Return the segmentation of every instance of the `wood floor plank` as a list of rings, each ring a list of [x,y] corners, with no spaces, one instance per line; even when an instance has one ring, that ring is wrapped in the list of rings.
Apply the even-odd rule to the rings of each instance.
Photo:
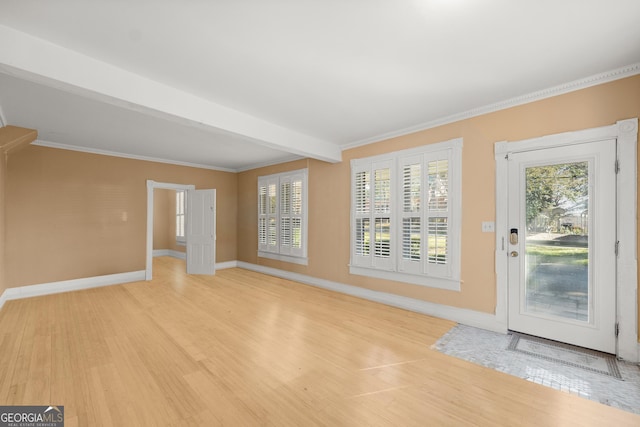
[[[250,426],[257,425],[288,426],[365,425],[372,426],[477,425],[640,425],[640,417],[438,353],[430,348],[454,323],[237,268],[218,271],[216,276],[186,276],[184,261],[162,257],[154,259],[154,280],[7,302],[0,313],[0,404],[64,404],[67,426]]]

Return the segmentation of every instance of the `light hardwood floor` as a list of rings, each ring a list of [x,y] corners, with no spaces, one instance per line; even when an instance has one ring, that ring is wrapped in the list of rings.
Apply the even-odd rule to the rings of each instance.
[[[183,261],[165,257],[154,259],[155,280],[7,302],[0,312],[0,404],[65,405],[66,426],[255,426],[314,426],[541,425],[640,426],[640,417],[438,353],[429,348],[454,323],[239,269],[220,270],[215,277],[186,276]]]

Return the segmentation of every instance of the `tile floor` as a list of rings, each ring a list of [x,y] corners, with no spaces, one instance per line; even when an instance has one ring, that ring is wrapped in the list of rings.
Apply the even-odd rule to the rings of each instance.
[[[502,334],[457,324],[432,347],[443,353],[466,360],[537,383],[631,412],[640,414],[640,366],[617,360],[617,367],[622,379],[557,362],[545,358],[537,357],[508,349],[513,337],[509,334]]]

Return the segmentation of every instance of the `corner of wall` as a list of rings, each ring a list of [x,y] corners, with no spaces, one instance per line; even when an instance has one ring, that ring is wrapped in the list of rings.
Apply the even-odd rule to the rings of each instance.
[[[6,219],[5,187],[6,173],[6,154],[4,150],[0,150],[0,308],[3,303],[2,296],[5,289],[5,241]]]
[[[0,308],[3,303],[4,292],[6,288],[6,207],[6,173],[9,152],[13,153],[27,146],[37,138],[37,130],[7,125],[0,127],[0,296]]]

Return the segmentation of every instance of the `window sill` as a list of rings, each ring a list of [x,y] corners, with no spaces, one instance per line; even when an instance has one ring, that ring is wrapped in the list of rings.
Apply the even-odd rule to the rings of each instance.
[[[272,259],[292,263],[302,265],[308,265],[308,257],[299,257],[291,256],[262,251],[258,251],[258,257]]]
[[[418,275],[379,269],[361,267],[350,265],[350,274],[370,277],[406,283],[428,287],[456,291],[461,291],[461,282],[460,280],[437,277],[422,275]]]
[[[182,241],[178,240],[176,241],[176,245],[181,246],[186,246],[186,241]]]

